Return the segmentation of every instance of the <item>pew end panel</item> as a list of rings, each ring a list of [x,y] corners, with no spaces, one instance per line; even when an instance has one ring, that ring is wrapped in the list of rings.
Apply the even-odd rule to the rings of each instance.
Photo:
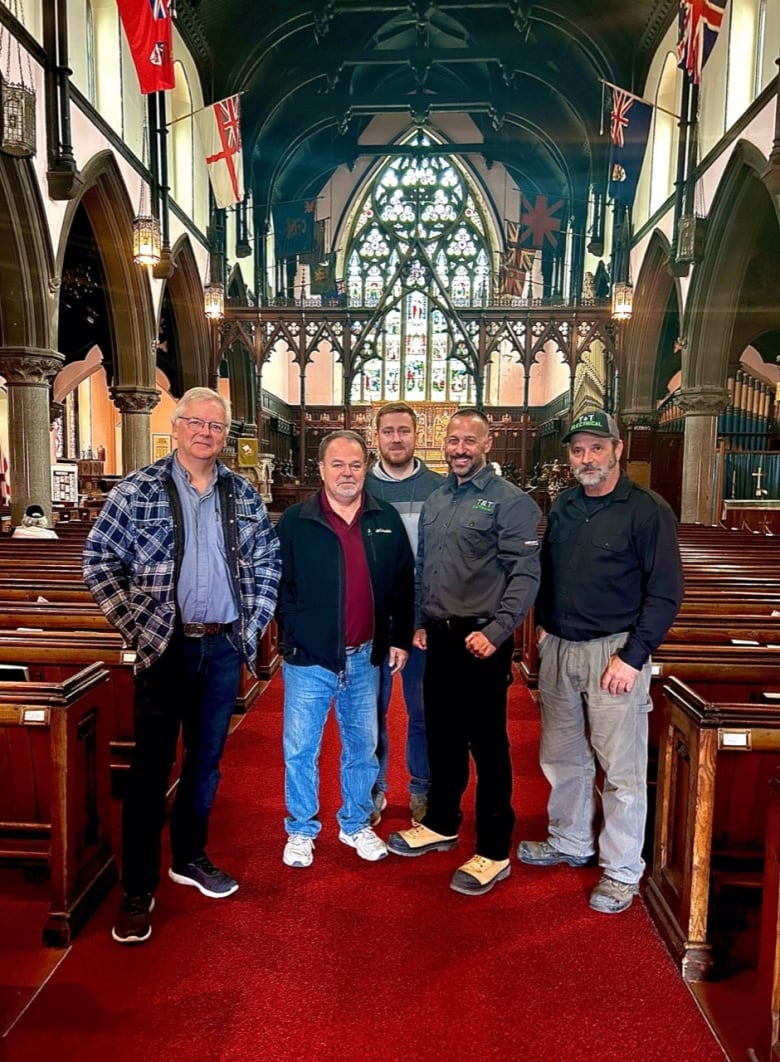
[[[48,864],[50,908],[42,931],[44,945],[66,947],[116,881],[117,867],[111,844],[111,808],[108,741],[110,708],[108,697],[108,671],[98,662],[59,682],[0,683],[0,731],[22,731],[11,735],[4,733],[6,748],[24,748],[25,756],[14,755],[14,776],[0,775],[0,807],[14,810],[15,819],[0,821],[0,841],[3,861],[24,864],[44,861]]]
[[[705,980],[712,975],[714,962],[711,937],[710,904],[714,885],[734,884],[747,876],[730,873],[727,868],[761,852],[766,811],[766,784],[780,760],[780,703],[760,700],[767,689],[779,687],[776,666],[755,677],[749,701],[732,701],[730,687],[722,687],[717,701],[672,676],[665,684],[661,720],[653,865],[646,892],[648,908],[687,981]]]

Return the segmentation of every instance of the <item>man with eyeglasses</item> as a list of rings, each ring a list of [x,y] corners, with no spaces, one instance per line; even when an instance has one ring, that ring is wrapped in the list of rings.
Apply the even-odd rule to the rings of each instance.
[[[211,389],[198,387],[185,392],[171,416],[175,451],[152,465],[131,473],[112,490],[86,541],[83,564],[84,578],[99,606],[136,654],[135,743],[124,801],[122,828],[122,903],[111,934],[121,944],[141,943],[151,936],[151,916],[161,868],[161,840],[169,778],[181,729],[184,755],[170,821],[172,863],[168,875],[175,883],[195,887],[206,897],[223,898],[238,890],[238,881],[212,863],[206,854],[209,817],[220,778],[219,766],[238,690],[242,661],[254,672],[259,639],[274,612],[280,575],[279,544],[259,494],[251,484],[218,461],[232,417],[228,401]]]

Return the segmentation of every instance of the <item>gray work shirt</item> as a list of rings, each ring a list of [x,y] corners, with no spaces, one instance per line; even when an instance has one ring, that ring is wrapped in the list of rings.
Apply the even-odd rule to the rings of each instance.
[[[172,476],[180,498],[184,525],[184,551],[176,592],[182,623],[231,623],[238,617],[226,555],[218,492],[216,467],[209,487],[201,495],[190,483],[188,474],[177,459],[172,462]]]
[[[487,466],[459,487],[455,475],[450,474],[443,485],[426,499],[421,513],[416,576],[416,627],[424,627],[427,620],[484,617],[490,621],[482,631],[496,648],[510,637],[534,601],[540,578],[538,527],[540,512],[535,502],[516,486],[497,476],[491,466]]]

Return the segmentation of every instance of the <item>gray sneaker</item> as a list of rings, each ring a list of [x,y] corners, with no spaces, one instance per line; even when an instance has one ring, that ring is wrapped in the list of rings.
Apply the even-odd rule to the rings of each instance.
[[[211,861],[204,855],[177,869],[172,866],[169,870],[169,876],[171,880],[179,884],[195,887],[205,896],[212,898],[223,898],[233,894],[239,887],[238,882],[228,874],[210,862]]]
[[[600,881],[590,894],[589,903],[591,908],[602,913],[619,913],[631,906],[634,896],[640,891],[637,883],[623,883],[604,875]]]
[[[583,867],[588,865],[592,862],[593,856],[582,857],[564,853],[555,848],[547,839],[539,842],[533,841],[521,841],[517,850],[517,856],[520,861],[526,864],[536,866],[554,866],[564,864],[574,867]]]

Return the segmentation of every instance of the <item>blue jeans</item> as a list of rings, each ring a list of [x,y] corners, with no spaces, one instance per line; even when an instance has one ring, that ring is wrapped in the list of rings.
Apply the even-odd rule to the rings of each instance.
[[[187,639],[177,631],[163,656],[135,677],[135,744],[123,807],[122,830],[122,882],[125,893],[135,896],[154,892],[159,884],[161,857],[161,836],[165,818],[167,792],[180,729],[182,733],[184,756],[170,820],[172,863],[178,869],[205,853],[210,812],[221,777],[219,767],[239,686],[241,657],[229,634]]]
[[[346,657],[346,669],[341,675],[318,666],[301,667],[284,662],[284,720],[283,741],[285,764],[285,798],[288,814],[285,820],[286,833],[315,837],[319,834],[319,757],[324,727],[331,705],[335,703],[335,713],[341,739],[340,773],[342,801],[337,817],[341,831],[351,835],[366,827],[373,807],[372,790],[377,774],[377,705],[379,669],[371,664],[371,642]]]
[[[406,759],[409,776],[409,793],[426,796],[430,783],[423,696],[423,681],[426,653],[412,646],[407,663],[401,674],[403,692],[407,715]],[[381,666],[379,693],[379,732],[377,752],[379,763],[379,771],[374,790],[384,792],[388,789],[387,777],[389,754],[387,715],[393,687],[393,675],[386,657]]]
[[[650,669],[649,661],[636,680],[631,693],[614,695],[600,689],[601,678],[610,657],[626,644],[626,633],[580,642],[569,642],[548,633],[540,645],[539,687],[542,727],[539,762],[552,790],[548,801],[549,837],[558,851],[577,856],[591,856],[596,849],[594,822],[596,807],[596,762],[604,771],[604,784],[601,799],[603,822],[598,840],[599,864],[612,879],[633,885],[640,881],[645,865],[642,858],[647,804],[647,757]]]

